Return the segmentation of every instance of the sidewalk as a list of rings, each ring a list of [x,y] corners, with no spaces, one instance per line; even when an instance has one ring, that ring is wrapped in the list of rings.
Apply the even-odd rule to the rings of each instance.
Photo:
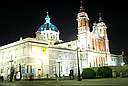
[[[128,78],[108,78],[106,79],[83,79],[82,81],[72,80],[40,80],[26,81],[20,80],[22,81],[7,82],[0,83],[0,86],[89,86],[87,85],[92,86],[107,86],[105,85],[110,86],[128,86]]]

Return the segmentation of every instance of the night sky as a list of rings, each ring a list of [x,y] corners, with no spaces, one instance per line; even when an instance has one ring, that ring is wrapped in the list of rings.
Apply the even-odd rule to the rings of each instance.
[[[33,0],[35,1],[27,0],[21,0],[14,1],[10,0],[6,1],[6,0],[4,2],[0,2],[0,46],[17,41],[21,37],[25,38],[28,37],[34,37],[37,30],[45,21],[44,19],[46,15],[47,10],[48,11],[51,18],[51,23],[52,23],[57,26],[60,32],[60,38],[65,41],[73,40],[76,39],[77,31],[77,23],[76,18],[79,11],[80,4],[80,0]],[[83,0],[83,5],[90,19],[89,24],[90,22],[90,27],[92,27],[92,23],[96,21],[98,21],[98,13],[101,12],[103,19],[106,24],[108,28],[107,30],[109,42],[110,44],[110,49],[111,53],[121,54],[122,49],[123,50],[128,51],[128,26],[127,28],[128,22],[128,17],[127,4],[125,5],[126,2],[123,2],[123,0],[119,1],[115,0],[112,3],[112,0]]]

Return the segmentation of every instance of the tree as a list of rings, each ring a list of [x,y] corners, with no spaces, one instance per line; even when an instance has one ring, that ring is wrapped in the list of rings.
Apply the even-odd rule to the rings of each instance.
[[[96,77],[96,73],[93,69],[89,68],[84,68],[86,69],[83,69],[82,73],[82,77],[83,79],[88,78],[95,78]]]
[[[97,71],[97,74],[99,77],[106,78],[112,77],[112,69],[108,67],[99,67]]]

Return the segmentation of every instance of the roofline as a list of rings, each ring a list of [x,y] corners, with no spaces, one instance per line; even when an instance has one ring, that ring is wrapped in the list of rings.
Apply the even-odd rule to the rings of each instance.
[[[36,40],[35,38],[31,38],[29,37],[24,39],[11,43],[10,43],[6,45],[1,46],[0,49],[0,50],[4,49],[15,46],[21,44],[28,42],[38,43],[48,45],[47,42],[43,41]]]

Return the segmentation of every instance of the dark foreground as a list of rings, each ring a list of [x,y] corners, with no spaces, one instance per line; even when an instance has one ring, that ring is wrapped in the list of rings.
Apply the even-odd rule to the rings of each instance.
[[[0,86],[128,86],[128,78],[109,78],[107,79],[85,79],[81,81],[73,80],[61,80],[55,81],[57,80],[52,80],[50,81],[51,80],[45,81],[47,80],[41,81],[22,81],[8,82],[0,82]]]

